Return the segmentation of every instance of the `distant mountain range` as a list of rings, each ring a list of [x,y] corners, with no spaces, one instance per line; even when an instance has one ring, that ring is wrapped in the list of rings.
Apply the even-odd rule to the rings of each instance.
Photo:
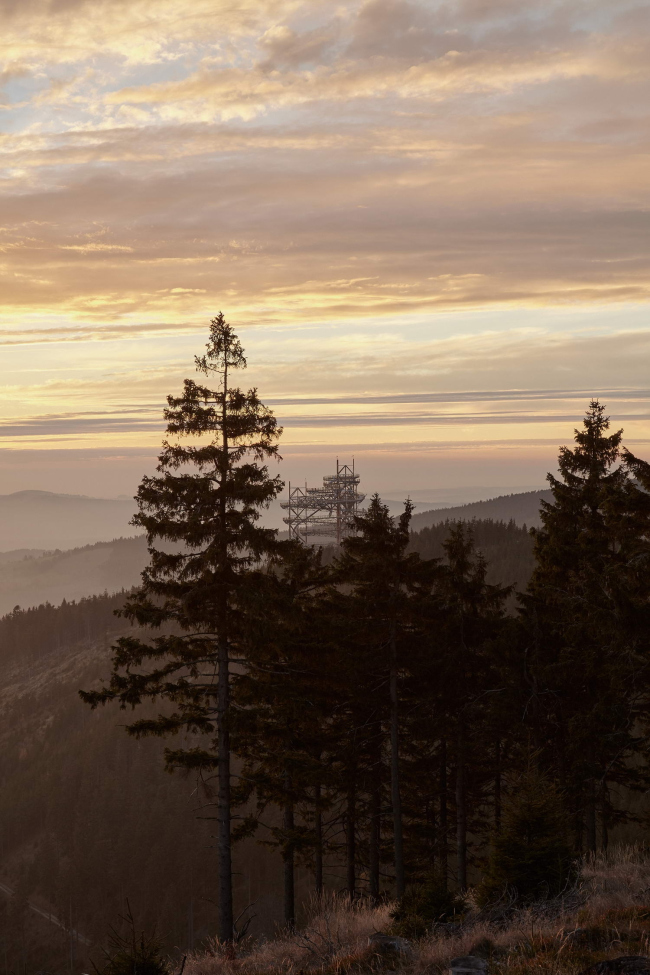
[[[57,606],[64,599],[70,601],[106,592],[112,594],[139,584],[141,573],[148,561],[148,556],[145,536],[136,536],[64,551],[23,555],[12,552],[0,554],[0,616],[9,612],[17,605],[27,608],[47,602]]]
[[[0,553],[16,549],[68,549],[133,534],[129,523],[136,510],[134,499],[118,500],[94,498],[81,495],[60,494],[44,491],[27,490],[0,496]]]
[[[0,496],[0,566],[9,559],[56,550],[68,550],[133,535],[133,528],[130,522],[137,509],[134,499],[105,499],[43,491],[29,490]],[[539,499],[551,497],[551,491],[541,489],[443,508],[440,502],[418,501],[412,523],[413,531],[447,520],[472,518],[514,521],[520,525],[539,525]],[[284,528],[281,517],[284,513],[277,502],[262,518],[266,526]],[[402,510],[402,503],[390,499],[388,503],[393,515]]]
[[[552,493],[550,489],[540,489],[540,490],[502,496],[488,500],[475,502],[454,507],[439,508],[414,514],[411,523],[412,530],[416,531],[449,520],[487,519],[508,522],[512,519],[518,526],[537,527],[541,524],[539,514],[540,500],[552,501]]]
[[[131,502],[116,502],[38,492],[22,492],[0,498],[0,529],[2,539],[20,537],[22,541],[31,532],[32,545],[40,544],[40,548],[23,546],[0,553],[0,615],[10,612],[17,604],[24,608],[47,602],[57,606],[64,598],[69,601],[105,592],[113,593],[136,586],[148,559],[145,536],[123,537],[84,546],[75,546],[74,538],[113,530],[114,535],[127,534]],[[414,515],[411,526],[414,532],[452,520],[487,520],[531,526],[539,524],[538,508],[541,498],[549,499],[552,492],[542,490],[501,497],[451,508],[425,511]],[[504,536],[494,551],[485,551],[486,556],[504,567],[497,570],[507,584],[521,576],[527,578],[530,568],[505,572],[507,557],[500,551],[504,544],[507,550],[515,543]],[[74,540],[57,546],[64,551],[43,551],[47,547],[54,548],[51,539],[63,540],[67,537]],[[35,513],[30,524],[27,515],[30,510],[41,513],[39,519]],[[43,518],[45,514],[52,519],[59,516],[53,525]],[[432,550],[427,556],[442,554]]]

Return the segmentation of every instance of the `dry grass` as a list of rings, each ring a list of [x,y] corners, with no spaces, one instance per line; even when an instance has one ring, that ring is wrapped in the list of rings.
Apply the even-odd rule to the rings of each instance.
[[[389,927],[392,905],[387,904],[374,908],[361,901],[351,902],[349,898],[331,895],[313,902],[310,918],[304,928],[295,933],[283,933],[274,939],[250,943],[235,953],[236,957],[216,941],[209,943],[206,951],[193,953],[187,960],[185,975],[229,975],[234,972],[249,973],[285,973],[289,975],[305,970],[342,972],[363,966],[371,954],[368,948],[368,940],[373,933],[384,931]]]
[[[412,955],[403,958],[377,955],[367,942],[372,933],[390,930],[390,903],[379,907],[332,896],[314,905],[308,922],[300,932],[280,934],[276,939],[248,943],[238,949],[235,957],[215,941],[188,957],[185,975],[297,975],[302,972],[317,975],[344,975],[349,972],[401,971],[405,975],[434,975],[445,970],[454,956],[478,953],[490,960],[490,971],[503,975],[574,975],[600,960],[622,954],[650,955],[650,897],[650,855],[640,848],[629,847],[588,858],[582,863],[578,885],[563,898],[521,910],[505,907],[488,912],[472,907],[459,932],[451,935],[429,935],[414,943]]]
[[[619,847],[613,853],[597,855],[586,859],[581,869],[581,882],[587,894],[587,905],[590,911],[596,914],[610,910],[636,907],[650,902],[650,853],[646,850],[635,846]]]

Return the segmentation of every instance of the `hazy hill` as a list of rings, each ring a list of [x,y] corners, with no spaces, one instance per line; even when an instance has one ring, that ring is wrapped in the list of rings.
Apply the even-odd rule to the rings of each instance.
[[[120,633],[133,632],[127,623],[113,614],[124,598],[120,593],[13,612],[0,619],[0,830],[3,846],[0,882],[22,892],[23,898],[67,920],[90,941],[101,940],[129,901],[139,926],[164,932],[170,949],[177,945],[181,952],[214,931],[215,854],[212,822],[197,817],[198,806],[207,799],[197,794],[194,779],[164,774],[161,753],[166,742],[128,739],[121,727],[129,718],[113,706],[93,713],[78,700],[78,688],[95,686],[109,671],[109,647]],[[147,557],[143,536],[0,564],[0,599],[9,604],[69,600],[82,590],[122,589],[135,584]],[[236,910],[255,904],[254,934],[270,933],[280,920],[282,870],[278,855],[249,839],[235,849]],[[0,936],[9,970],[63,971],[69,946],[63,931],[31,913],[20,924],[0,897]],[[477,546],[491,562],[490,580],[525,585],[532,563],[530,535],[517,525],[475,520],[473,530]],[[441,523],[414,534],[411,545],[425,557],[440,557],[449,526]],[[299,901],[308,893],[308,877],[302,868],[297,875]],[[78,945],[77,963],[89,972],[83,945]],[[329,867],[328,882],[340,887],[337,870]]]
[[[130,588],[139,583],[140,575],[148,560],[145,536],[130,537],[65,551],[57,551],[5,561],[0,557],[0,614],[7,613],[17,605],[26,608],[47,602],[57,605],[64,599],[71,600],[106,592],[111,593]],[[10,556],[16,553],[2,553]]]
[[[164,935],[168,949],[192,947],[214,931],[216,870],[213,815],[207,787],[198,792],[195,777],[164,772],[162,754],[167,741],[129,739],[122,728],[130,717],[114,706],[92,711],[79,700],[78,689],[94,687],[109,673],[110,647],[119,634],[135,632],[126,621],[113,615],[124,596],[99,596],[56,608],[49,606],[9,614],[0,620],[0,832],[2,839],[1,882],[60,917],[93,942],[102,941],[129,903],[139,928]],[[25,919],[15,916],[20,907],[0,894],[0,943],[7,972],[70,971],[70,944],[66,933],[28,912]],[[237,845],[235,853],[235,894],[237,913],[254,903],[254,932],[270,934],[281,920],[282,863],[277,853],[249,840]],[[92,971],[80,943],[74,971]],[[299,899],[307,895],[305,871],[298,871]],[[102,963],[101,953],[95,951],[95,962]]]
[[[137,585],[148,558],[145,536],[115,539],[65,551],[23,553],[19,551],[0,553],[0,615],[10,612],[16,605],[27,608],[48,602],[57,606],[64,598],[68,601],[103,593],[114,593]],[[514,524],[477,520],[474,526],[475,542],[490,564],[489,581],[515,584],[524,589],[532,570],[532,541],[526,532]],[[445,510],[439,524],[414,533],[411,547],[426,558],[441,557],[442,544],[449,531],[444,519],[449,519],[450,510]]]
[[[461,520],[484,519],[507,522],[511,520],[521,526],[536,527],[540,525],[539,512],[540,500],[552,501],[552,493],[550,489],[542,489],[535,491],[501,496],[490,500],[475,502],[456,507],[424,511],[413,516],[411,526],[413,531],[448,520]]]
[[[29,490],[0,496],[0,550],[4,552],[15,549],[68,549],[131,534],[129,523],[136,509],[133,499],[115,500]]]
[[[0,565],[2,565],[23,560],[27,558],[36,558],[46,554],[46,550],[31,548],[23,548],[0,552]]]
[[[136,509],[133,499],[115,500],[37,491],[22,491],[0,496],[0,563],[18,560],[24,555],[38,555],[55,549],[68,550],[131,535],[133,531],[129,523]],[[488,519],[507,522],[513,519],[518,525],[538,525],[539,498],[550,498],[550,490],[541,490],[498,497],[490,500],[440,508],[432,501],[432,508],[415,514],[412,521],[413,531],[450,519]],[[278,501],[264,516],[264,525],[282,528],[282,537],[286,535]],[[401,503],[389,502],[396,513],[401,510]]]

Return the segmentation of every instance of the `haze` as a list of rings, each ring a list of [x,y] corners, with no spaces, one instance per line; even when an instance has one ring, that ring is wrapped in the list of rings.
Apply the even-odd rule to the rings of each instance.
[[[650,8],[646,2],[500,0],[323,2],[216,0],[5,0],[1,3],[3,171],[0,224],[2,335],[0,494],[33,489],[108,497],[133,494],[143,473],[152,469],[161,434],[164,395],[177,390],[205,341],[208,320],[221,308],[242,335],[251,366],[241,382],[256,386],[285,423],[283,476],[318,481],[338,456],[355,458],[366,488],[451,500],[540,486],[592,395],[601,396],[635,452],[650,457],[648,410],[648,129]]]

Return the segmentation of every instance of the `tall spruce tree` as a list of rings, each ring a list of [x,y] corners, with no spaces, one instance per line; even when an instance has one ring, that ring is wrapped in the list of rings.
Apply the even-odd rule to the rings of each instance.
[[[396,522],[391,518],[388,508],[375,493],[366,513],[354,519],[355,534],[345,539],[337,568],[340,581],[349,584],[351,589],[345,601],[351,651],[356,659],[357,674],[356,683],[357,705],[353,729],[348,738],[350,748],[355,748],[352,760],[357,765],[361,728],[365,737],[375,738],[374,753],[381,758],[382,736],[387,732],[390,774],[390,789],[394,852],[395,894],[399,899],[403,896],[406,884],[401,790],[400,733],[401,728],[400,687],[415,629],[417,599],[429,591],[431,582],[429,567],[416,553],[407,553],[412,505],[408,500],[403,513]],[[350,767],[350,810],[358,771]],[[348,827],[350,842],[354,843],[354,821]],[[377,886],[373,880],[371,890]]]
[[[462,892],[467,888],[469,805],[469,774],[472,768],[482,763],[485,742],[486,714],[494,688],[493,645],[504,625],[504,605],[512,587],[486,583],[487,564],[482,556],[475,551],[471,526],[460,522],[452,526],[444,547],[446,562],[441,566],[437,582],[437,592],[442,602],[443,618],[436,638],[439,648],[431,660],[439,660],[438,681],[442,676],[450,731],[454,731],[457,883]]]
[[[266,826],[263,842],[277,846],[282,852],[284,880],[284,921],[290,930],[296,923],[294,868],[298,857],[313,859],[317,895],[322,893],[323,877],[321,815],[324,807],[322,789],[332,777],[330,764],[323,761],[324,752],[333,750],[330,716],[338,704],[338,690],[336,649],[329,640],[324,598],[330,573],[322,563],[322,551],[290,542],[281,565],[273,567],[255,586],[254,598],[257,611],[247,618],[247,667],[233,681],[233,699],[240,713],[233,745],[242,763],[239,791],[243,802],[256,801],[237,833],[251,836],[261,824]],[[262,822],[268,806],[277,806],[282,812],[282,821]]]
[[[119,640],[113,650],[113,669],[109,684],[102,690],[81,695],[93,707],[116,699],[122,708],[135,707],[146,700],[163,700],[172,708],[156,718],[136,720],[126,727],[132,736],[189,734],[199,736],[196,745],[166,750],[167,767],[217,770],[218,938],[229,943],[233,937],[231,842],[231,660],[240,648],[251,599],[242,597],[262,560],[277,551],[276,532],[257,525],[260,512],[284,487],[279,477],[271,477],[265,462],[278,457],[278,441],[281,431],[272,412],[262,405],[255,389],[245,391],[232,384],[231,373],[247,365],[238,337],[221,313],[212,321],[205,355],[195,358],[197,371],[220,378],[217,390],[187,379],[180,397],[168,396],[167,431],[156,475],[144,477],[137,494],[139,511],[132,522],[146,531],[151,562],[142,574],[142,586],[129,597],[122,614],[139,626],[164,632],[150,639],[133,635]]]
[[[639,763],[629,760],[642,745],[638,720],[645,714],[649,668],[648,617],[650,538],[650,496],[636,481],[647,474],[647,466],[621,447],[622,430],[610,433],[604,406],[594,399],[589,406],[581,430],[575,430],[575,447],[562,447],[559,458],[560,477],[548,476],[554,496],[553,503],[542,502],[542,526],[535,534],[537,563],[524,604],[522,618],[527,634],[526,658],[528,699],[521,703],[535,729],[537,747],[571,804],[578,846],[596,850],[599,807],[601,840],[606,846],[608,827],[621,817],[608,798],[611,785],[639,787],[645,774]]]

